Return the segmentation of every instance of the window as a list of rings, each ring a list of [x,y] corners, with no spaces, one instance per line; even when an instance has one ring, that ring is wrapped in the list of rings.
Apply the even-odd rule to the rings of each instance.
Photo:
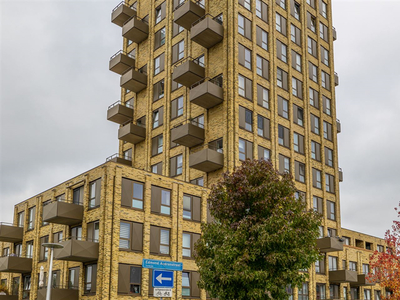
[[[15,243],[14,246],[14,254],[19,257],[23,256],[22,255],[22,243]]]
[[[291,285],[287,285],[286,288],[286,292],[288,295],[288,300],[293,300],[293,287],[292,289]]]
[[[295,180],[304,183],[305,181],[305,164],[297,161],[295,161]]]
[[[307,300],[309,299],[308,292],[309,294],[308,289],[308,283],[303,283],[301,288],[298,289],[298,300]]]
[[[281,42],[282,41],[277,40],[277,57],[284,62],[287,63],[287,46]]]
[[[296,2],[293,0],[291,0],[291,15],[293,16],[298,20],[300,20],[300,4]]]
[[[268,23],[268,5],[262,1],[260,0],[256,0],[256,16],[265,22]]]
[[[309,93],[310,105],[311,105],[316,108],[318,109],[319,107],[319,93],[315,90],[311,88],[309,88]]]
[[[160,162],[151,166],[152,173],[162,175],[162,168],[163,162]]]
[[[12,295],[19,295],[20,278],[21,277],[14,277],[12,280]]]
[[[261,160],[259,159],[269,160],[270,158],[270,150],[263,147],[262,146],[258,146],[258,159]]]
[[[320,34],[320,39],[321,37],[324,41],[329,42],[328,39],[328,28],[327,26],[320,22],[319,26]]]
[[[247,38],[251,40],[252,31],[251,30],[251,21],[240,14],[238,16],[238,33]]]
[[[344,236],[342,237],[344,240],[343,244],[346,245],[351,245],[351,241],[350,237],[346,237]]]
[[[223,139],[221,138],[218,139],[213,141],[209,143],[208,147],[210,148],[208,149],[212,149],[220,153],[223,153]]]
[[[322,97],[323,105],[323,112],[330,116],[331,114],[331,101],[330,99],[323,95]]]
[[[23,275],[23,291],[22,298],[25,299],[29,299],[30,295],[31,283],[31,275]]]
[[[333,167],[333,150],[326,147],[325,148],[325,164],[331,167]]]
[[[151,212],[154,213],[158,213],[166,215],[170,215],[171,199],[171,191],[160,187],[155,186],[151,186]]]
[[[293,133],[294,141],[294,151],[301,154],[304,154],[304,136],[295,132]]]
[[[337,237],[337,230],[332,228],[328,228],[327,231],[329,237]]]
[[[171,101],[171,120],[183,115],[184,108],[183,105],[184,100],[183,96],[181,96]]]
[[[239,64],[251,70],[252,68],[252,51],[240,44],[239,45]]]
[[[317,44],[315,40],[309,37],[307,39],[308,53],[314,56],[315,57],[317,57]]]
[[[321,83],[322,87],[328,90],[329,92],[331,88],[329,87],[331,86],[330,83],[330,75],[324,71],[321,71]]]
[[[316,66],[310,62],[309,63],[309,78],[315,82],[318,82],[318,71],[317,66]]]
[[[163,28],[159,30],[155,33],[154,40],[154,49],[158,49],[160,47],[165,44],[165,38],[166,34],[165,27],[163,27]],[[175,22],[174,24],[174,29],[175,27]],[[176,26],[180,27],[179,25]]]
[[[184,29],[183,27],[174,22],[173,23],[173,37],[174,37],[183,31]]]
[[[152,156],[158,155],[159,154],[163,152],[163,136],[162,134],[157,136],[153,138],[152,139]]]
[[[292,94],[296,97],[300,99],[304,98],[303,97],[303,82],[298,79],[294,77],[292,77]]]
[[[377,300],[381,300],[382,299],[381,295],[381,291],[377,290],[374,291],[375,297],[374,299]]]
[[[287,72],[286,72],[279,68],[277,68],[277,86],[287,91],[288,89],[288,76]]]
[[[286,1],[284,0],[276,0],[276,2],[281,8],[286,9]]]
[[[89,183],[89,208],[94,208],[100,206],[100,202],[101,186],[101,179],[102,178],[98,179]],[[133,149],[130,149],[130,154],[132,150]]]
[[[141,294],[141,285],[142,269],[140,266],[136,266],[125,264],[119,264],[118,277],[118,294]]]
[[[33,258],[33,241],[30,241],[26,242],[26,257],[29,258]]]
[[[164,97],[164,78],[153,85],[153,101],[156,101]]]
[[[270,139],[270,120],[260,115],[257,115],[257,131],[258,135],[263,137],[267,139]]]
[[[95,294],[96,292],[97,272],[97,264],[91,264],[85,266],[85,275],[84,290],[84,294]]]
[[[193,297],[199,298],[200,296],[200,291],[197,285],[197,281],[200,279],[199,274],[198,272],[184,272],[186,271],[182,272],[182,297]]]
[[[245,129],[246,130],[252,132],[253,119],[253,115],[252,111],[245,108],[241,106],[239,106],[239,128]]]
[[[276,14],[276,30],[281,33],[285,36],[286,36],[286,30],[287,32],[286,25],[286,21],[288,21],[284,17],[277,13]]]
[[[185,258],[194,258],[194,245],[198,240],[200,238],[200,234],[193,233],[183,232],[182,239],[182,256]]]
[[[8,247],[4,248],[3,247],[2,255],[3,257],[8,256],[9,256],[10,248]]]
[[[87,240],[89,241],[98,243],[99,241],[99,221],[94,221],[96,222],[91,222],[87,224]]]
[[[357,263],[352,261],[349,261],[349,270],[354,271],[358,272],[357,271]]]
[[[324,236],[324,227],[323,226],[319,226],[319,238],[325,237]]]
[[[240,4],[248,10],[251,11],[251,1],[249,0],[239,0],[239,4]]]
[[[73,203],[76,204],[82,205],[83,203],[83,196],[84,188],[82,185],[81,187],[74,189],[73,190]]]
[[[268,51],[268,33],[264,30],[257,26],[256,29],[256,41],[257,45],[264,49],[264,50]]]
[[[305,125],[304,124],[304,117],[303,108],[300,107],[294,104],[293,105],[293,122],[298,125],[301,126]]]
[[[239,160],[241,160],[243,161],[247,159],[253,159],[253,143],[249,141],[239,138]]]
[[[257,104],[267,109],[269,109],[269,90],[262,86],[258,84],[257,85]]]
[[[311,141],[311,158],[317,161],[321,161],[321,144],[318,143],[314,141]]]
[[[288,103],[289,102],[285,99],[278,95],[278,112],[279,116],[281,116],[287,119],[289,118]]]
[[[36,208],[35,206],[28,209],[28,228],[26,229],[30,230],[33,230],[35,225],[35,218],[36,212]]]
[[[299,46],[301,46],[301,30],[295,26],[296,25],[291,24],[291,41],[295,43]]]
[[[24,227],[25,219],[24,221],[25,212],[23,211],[21,212],[19,212],[17,216],[18,221],[17,224],[18,227]]]
[[[179,83],[175,82],[177,81],[171,80],[171,92],[172,92],[182,87],[183,85]]]
[[[170,158],[170,176],[172,177],[183,174],[182,173],[183,167],[183,155],[181,154]]]
[[[337,257],[329,256],[328,257],[329,267],[329,271],[334,271],[338,270],[338,259]]]
[[[314,16],[308,12],[307,13],[307,26],[311,31],[315,33],[316,31],[316,20],[315,16]]]
[[[330,141],[332,141],[332,124],[329,123],[325,121],[323,121],[324,137],[326,139]]]
[[[269,64],[268,60],[265,59],[258,55],[256,56],[257,70],[257,74],[266,79],[269,80]]]
[[[163,125],[163,106],[153,111],[153,129],[158,127],[162,125]]]
[[[120,231],[119,248],[122,249],[136,251],[142,251],[143,243],[143,224],[134,222],[124,221],[120,220]]]
[[[163,20],[165,18],[166,14],[166,2],[163,2],[162,4],[158,6],[155,10],[155,24],[157,24]]]
[[[311,7],[315,8],[315,0],[307,0],[307,5],[308,3]]]
[[[322,180],[321,171],[313,168],[312,170],[313,178],[313,187],[315,187],[319,189],[322,189]]]
[[[238,77],[238,94],[243,97],[249,100],[252,100],[252,80],[249,79],[239,74]]]
[[[327,18],[327,4],[321,0],[320,1],[320,14],[325,18]]]
[[[183,197],[183,219],[188,220],[199,222],[201,221],[201,199],[200,197],[184,194]]]
[[[316,286],[316,298],[317,300],[322,299],[326,299],[326,285],[321,283],[317,283]]]
[[[150,252],[151,254],[162,255],[169,255],[170,251],[169,240],[170,242],[170,230],[166,228],[163,228],[154,226],[150,226]]]
[[[178,44],[173,45],[172,50],[172,64],[173,64],[180,60],[184,58],[184,40],[181,41],[177,43]]]
[[[310,114],[311,131],[316,134],[319,135],[320,133],[319,121],[319,117],[316,116],[312,114]]]
[[[68,277],[68,288],[71,289],[78,289],[79,287],[79,273],[80,267],[75,267],[73,268],[69,268]]]
[[[63,241],[63,232],[61,231],[59,232],[53,233],[53,242],[55,243],[59,243]]]
[[[165,55],[163,52],[162,54],[155,58],[154,61],[154,75],[156,75],[163,71],[164,71],[164,67],[165,63],[164,64],[165,59]]]
[[[384,246],[380,245],[377,245],[377,251],[383,253],[384,251]]]
[[[82,240],[82,226],[80,225],[81,226],[76,226],[71,228],[70,233],[71,239],[80,240]]]
[[[204,181],[203,177],[199,177],[199,178],[194,179],[189,182],[192,184],[194,184],[200,186],[204,186]]]
[[[325,257],[324,257],[320,260],[315,262],[315,269],[317,274],[325,274]]]
[[[330,193],[335,193],[334,176],[329,174],[325,174],[325,181],[326,187],[326,191]]]
[[[301,55],[296,52],[293,49],[292,52],[292,68],[300,72],[302,72]]]
[[[290,133],[289,129],[281,125],[278,125],[278,139],[279,145],[281,145],[285,147],[289,148],[289,138]]]
[[[371,290],[369,289],[364,289],[364,300],[371,300]]]
[[[313,196],[313,209],[317,212],[321,214],[323,214],[323,199],[319,197],[315,196]]]
[[[185,3],[185,0],[174,0],[173,3],[173,10],[175,10],[179,7],[184,3]]]
[[[362,273],[366,275],[369,273],[369,264],[362,264]],[[371,250],[370,248],[369,250]]]
[[[327,201],[327,218],[331,220],[336,220],[335,215],[335,203],[330,201]]]
[[[48,257],[48,248],[46,247],[42,247],[43,244],[49,242],[49,237],[48,235],[40,238],[40,250],[39,261],[46,261]],[[18,256],[20,256],[19,254]]]
[[[122,178],[122,188],[121,205],[126,207],[130,207],[138,209],[143,209],[144,191],[144,185],[143,183],[134,181],[126,178]]]
[[[282,174],[286,173],[290,173],[290,159],[287,157],[283,155],[279,154],[279,172]]]

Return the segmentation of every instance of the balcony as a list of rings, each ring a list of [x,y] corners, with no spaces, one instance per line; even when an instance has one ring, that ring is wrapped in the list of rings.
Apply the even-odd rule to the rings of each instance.
[[[326,253],[328,252],[343,251],[343,242],[339,241],[339,239],[335,237],[326,237],[318,239],[317,240],[317,248],[319,248],[320,252]]]
[[[123,105],[119,100],[108,107],[107,114],[107,120],[120,124],[124,124],[130,121],[132,121],[133,117],[133,107],[127,105]]]
[[[343,172],[341,168],[339,168],[339,182],[343,182]]]
[[[76,239],[70,239],[60,243],[65,247],[61,249],[54,249],[54,258],[58,260],[70,261],[83,262],[88,262],[98,260],[99,252],[99,244],[98,242],[78,240]]]
[[[339,119],[336,120],[337,126],[337,133],[340,133],[341,131],[341,124]]]
[[[121,76],[120,81],[120,86],[123,88],[128,89],[136,93],[140,92],[141,91],[147,87],[147,73],[143,70],[141,69],[131,68]]]
[[[224,30],[223,26],[221,21],[208,14],[193,23],[191,30],[191,40],[204,47],[208,49],[212,47],[218,43],[223,40]]]
[[[339,78],[337,73],[335,71],[334,76],[334,80],[335,86],[338,86],[339,84]]]
[[[6,223],[1,222],[0,225],[0,241],[3,242],[8,242],[12,243],[21,242],[23,238],[23,227],[14,226],[14,225]]]
[[[126,157],[120,157],[119,154],[115,154],[111,156],[106,158],[106,162],[110,162],[109,161],[125,165],[130,166],[132,166],[132,159],[130,156],[129,159]]]
[[[181,125],[172,129],[171,132],[171,140],[174,142],[187,147],[192,147],[200,144],[204,142],[205,132],[204,128],[199,124],[187,123],[188,124]]]
[[[192,154],[190,154],[189,159],[189,167],[195,169],[205,172],[211,172],[222,168],[224,163],[224,155],[216,150],[215,150],[207,148]]]
[[[136,144],[145,140],[146,134],[146,129],[143,127],[132,123],[128,123],[119,129],[118,134],[118,139],[134,144]]]
[[[346,270],[336,270],[332,271],[329,271],[329,282],[332,283],[345,283],[350,282],[350,283],[359,281],[358,280],[357,276],[357,272],[356,271]]]
[[[222,80],[213,79],[208,81],[202,80],[191,86],[190,95],[190,102],[202,107],[206,109],[209,109],[223,102],[223,97]]]
[[[18,297],[18,295],[0,295],[0,300],[16,300],[20,299]]]
[[[335,27],[332,27],[332,33],[333,41],[336,41],[337,37],[337,33]]]
[[[51,295],[50,299],[53,300],[78,300],[79,298],[79,291],[78,289],[74,289],[64,288],[56,286],[57,287],[52,287],[51,291]],[[38,288],[37,300],[45,300],[46,298],[46,293],[47,289],[45,288],[40,288],[39,290]]]
[[[111,22],[117,25],[122,27],[124,23],[137,14],[136,10],[133,9],[126,5],[125,5],[124,1],[120,3],[119,2],[118,6],[113,9],[111,16]]]
[[[377,282],[377,280],[368,278],[368,275],[364,274],[359,274],[357,278],[358,278],[357,282],[351,283],[351,286],[372,286],[376,284]]]
[[[16,256],[6,256],[0,258],[0,272],[17,273],[31,273],[32,271],[32,258],[28,258]]]
[[[138,44],[148,38],[149,31],[149,27],[146,21],[143,20],[136,16],[134,16],[131,18],[123,24],[122,31],[122,36]]]
[[[131,68],[135,66],[135,58],[132,54],[128,54],[122,50],[119,51],[110,58],[109,66],[109,70],[114,72],[120,75],[122,75]]]
[[[187,30],[190,30],[193,22],[194,22],[205,15],[205,10],[200,3],[196,2],[196,3],[189,0],[188,0],[175,10],[174,15],[174,22],[179,25],[183,27]]]
[[[43,222],[46,222],[67,225],[73,225],[81,223],[83,219],[83,206],[78,204],[71,203],[60,201],[53,201],[43,207]]]
[[[191,86],[205,77],[205,71],[204,64],[197,59],[194,60],[189,57],[189,58],[178,63],[175,67],[173,71],[172,78],[174,81],[179,83],[187,87]]]

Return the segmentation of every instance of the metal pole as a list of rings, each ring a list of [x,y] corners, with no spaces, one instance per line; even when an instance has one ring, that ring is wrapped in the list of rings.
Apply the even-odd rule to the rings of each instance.
[[[51,282],[52,276],[53,258],[53,248],[50,248],[50,264],[48,274],[47,292],[46,296],[46,300],[50,300],[51,298]]]

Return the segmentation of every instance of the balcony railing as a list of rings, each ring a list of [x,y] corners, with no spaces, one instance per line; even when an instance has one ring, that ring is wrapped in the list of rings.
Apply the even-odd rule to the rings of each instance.
[[[339,182],[343,182],[343,172],[341,168],[339,168]]]
[[[145,140],[146,136],[146,129],[142,126],[137,124],[129,123],[119,129],[118,134],[118,138],[121,140],[134,144],[136,144]]]
[[[333,41],[336,41],[337,37],[337,33],[335,27],[332,26],[332,33]]]
[[[121,1],[112,11],[111,18],[111,22],[117,25],[122,27],[125,22],[137,14],[136,10],[132,9],[132,8],[126,5],[124,1]]]
[[[190,154],[189,159],[189,167],[205,172],[210,172],[215,171],[222,168],[224,164],[224,157],[222,148],[217,148],[212,142],[208,144],[204,145],[203,149],[194,153]]]
[[[337,128],[337,133],[340,133],[341,131],[341,124],[339,119],[336,120]]]
[[[175,67],[173,71],[172,78],[174,81],[179,83],[187,87],[189,87],[200,80],[205,78],[205,67],[203,62],[201,62],[199,58],[193,59],[192,57],[188,57],[176,63],[174,66]]]
[[[132,68],[130,69],[121,76],[120,81],[120,86],[123,88],[128,89],[136,93],[137,93],[141,91],[147,87],[147,72],[142,68],[138,69],[136,68]]]
[[[328,252],[343,251],[343,242],[338,239],[339,238],[333,237],[325,237],[317,240],[317,248],[319,248],[320,252],[326,253]]]
[[[83,203],[74,203],[63,201],[52,201],[52,202],[45,204],[43,208],[43,222],[53,223],[67,225],[73,225],[81,223],[83,219]]]
[[[110,70],[120,75],[124,74],[124,73],[130,69],[130,68],[135,67],[135,56],[122,50],[120,50],[110,58],[109,66],[109,70]]]
[[[55,259],[60,260],[69,261],[88,262],[98,260],[99,252],[99,245],[98,240],[92,239],[85,239],[73,237],[65,240],[59,243],[65,247],[61,249],[54,249],[54,255]]]
[[[110,161],[125,165],[132,166],[132,157],[129,156],[129,157],[118,155],[120,154],[116,153],[106,158],[106,162]]]
[[[222,21],[218,18],[214,18],[212,15],[208,14],[202,17],[193,23],[191,29],[191,40],[204,47],[208,49],[212,47],[218,43],[223,40],[224,33],[224,29],[222,23]]]
[[[358,280],[356,271],[346,270],[331,270],[333,271],[329,271],[329,281],[332,283],[346,283],[357,282]]]
[[[200,18],[205,15],[205,9],[203,4],[202,4],[198,1],[193,2],[193,1],[188,0],[177,7],[174,13],[174,22],[187,30],[191,30],[191,24]]]
[[[222,83],[219,78],[209,79],[208,77],[197,82],[191,86],[190,91],[190,102],[200,106],[204,108],[209,109],[223,102],[223,94]]]
[[[171,140],[176,143],[188,147],[192,147],[200,144],[204,142],[205,134],[204,125],[197,122],[191,122],[177,126],[171,130]]]
[[[339,84],[339,78],[337,73],[335,71],[334,73],[334,80],[335,86],[338,86]]]
[[[123,24],[122,31],[122,36],[138,44],[148,38],[149,31],[149,27],[148,22],[144,19],[140,18],[136,16],[133,16]]]
[[[52,285],[51,298],[49,299],[54,300],[78,300],[79,298],[79,287],[72,287],[61,285]],[[44,286],[38,289],[37,300],[45,300],[46,298],[47,286],[47,281]]]
[[[32,270],[32,258],[22,257],[23,256],[18,256],[15,254],[10,254],[7,256],[0,257],[0,272],[17,273],[30,273]]]
[[[8,242],[12,243],[21,242],[23,238],[23,227],[20,227],[9,223],[1,222],[0,223],[0,241],[4,242]]]
[[[120,124],[124,124],[133,120],[133,108],[131,105],[127,104],[122,104],[121,101],[117,101],[108,107],[107,114],[107,120]]]

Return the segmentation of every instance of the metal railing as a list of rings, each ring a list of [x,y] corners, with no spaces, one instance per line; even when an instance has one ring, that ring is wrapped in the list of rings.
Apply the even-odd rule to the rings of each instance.
[[[131,161],[132,159],[132,157],[130,156],[125,157],[125,156],[118,154],[120,153],[116,153],[106,158],[106,162],[109,161],[110,161],[115,158],[119,158]]]
[[[122,105],[127,107],[133,109],[133,105],[124,103],[120,100],[117,101],[112,104],[108,106],[108,110],[118,105]]]
[[[148,16],[141,18],[137,16],[133,16],[131,17],[126,21],[124,22],[123,26],[124,26],[133,19],[136,19],[148,25],[148,20],[144,19]]]
[[[61,202],[66,203],[79,205],[83,205],[83,201],[76,202],[65,200],[67,199],[52,199],[54,200],[44,202],[43,205],[43,207],[53,203],[56,202]]]
[[[177,128],[181,126],[189,123],[194,125],[200,128],[204,129],[204,123],[200,123],[200,122],[193,120],[196,118],[193,118],[177,124],[178,125],[173,126],[173,128]]]
[[[127,7],[132,8],[130,9],[137,11],[131,7],[127,6],[124,1],[120,2],[112,11],[113,12],[117,10],[120,6],[125,5]]]
[[[184,58],[183,58],[175,63],[176,64],[172,65],[172,67],[176,67],[175,68],[189,60],[190,60],[195,63],[204,68],[205,66],[203,62],[200,62],[200,58],[204,57],[203,56],[202,54],[202,56],[195,58],[191,57],[191,56]]]
[[[223,21],[218,17],[220,16],[215,17],[210,14],[205,14],[205,15],[201,17],[197,20],[191,24],[191,27],[193,27],[199,23],[203,20],[208,16],[213,20],[220,24],[221,25],[223,25]]]
[[[195,83],[191,86],[190,85],[190,89],[192,89],[198,86],[207,81],[208,81],[222,88],[222,83],[220,79],[221,77],[222,79],[222,75],[220,75],[214,78],[210,79],[210,77],[205,77],[207,78],[202,79]]]
[[[219,147],[217,144],[217,143],[219,140],[220,139],[213,141],[206,144],[200,145],[196,147],[191,148],[191,151],[192,149],[193,153],[198,152],[205,149],[210,149],[218,152],[223,154],[223,147]]]
[[[110,61],[111,60],[120,54],[122,54],[128,56],[133,59],[135,59],[135,55],[131,54],[132,53],[127,53],[127,52],[123,50],[120,50],[112,56],[110,57]]]
[[[69,285],[71,284],[66,284],[62,285],[62,284],[57,285],[55,284],[51,284],[51,287],[54,289],[66,289],[64,290],[71,289],[78,290],[79,288],[79,286]],[[47,288],[47,279],[43,286],[39,287],[39,289],[43,289]]]
[[[191,1],[194,3],[205,9],[205,6],[202,2],[201,4],[202,0],[194,0],[196,1]],[[184,1],[177,6],[175,7],[175,11],[176,10],[183,6],[186,2],[190,1],[192,0],[187,0],[189,1]]]
[[[14,225],[13,223],[5,222],[0,222],[0,225],[11,226],[19,227],[23,228],[23,226],[21,225]]]

